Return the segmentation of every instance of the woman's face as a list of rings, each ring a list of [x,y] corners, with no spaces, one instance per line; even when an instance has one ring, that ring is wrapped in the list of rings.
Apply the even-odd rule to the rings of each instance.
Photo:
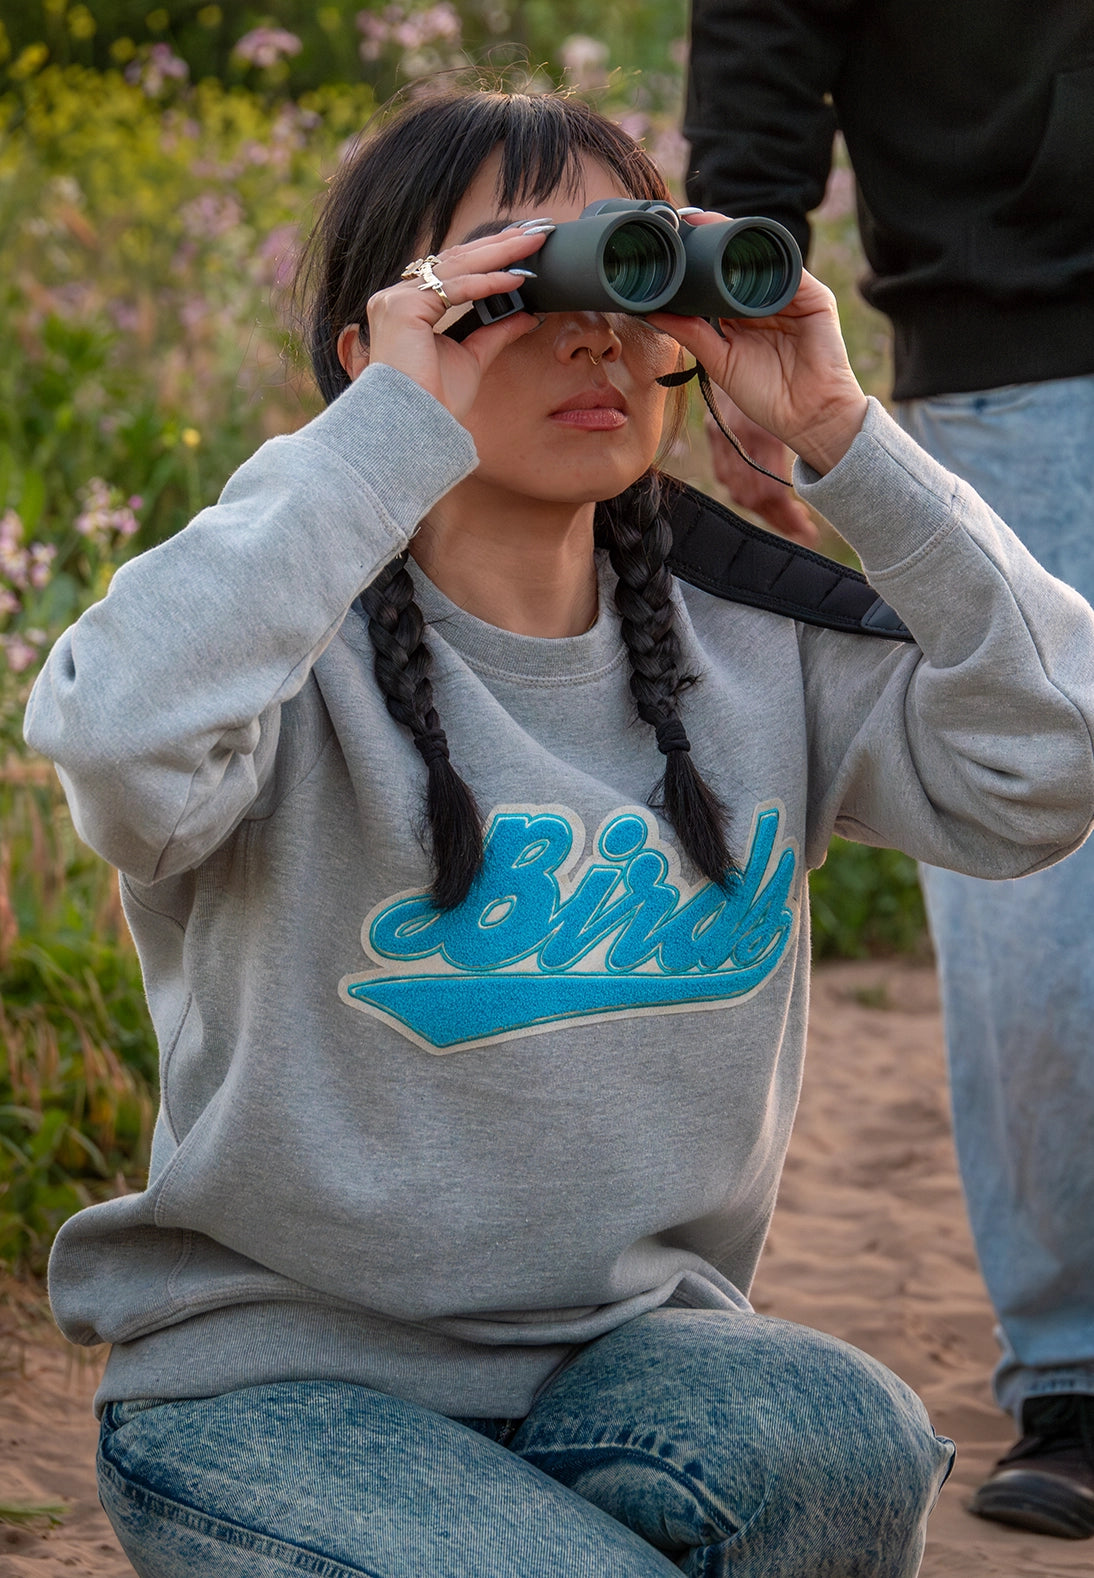
[[[631,315],[575,311],[546,314],[539,327],[503,350],[487,371],[465,425],[473,436],[480,459],[475,481],[517,495],[550,502],[575,504],[614,497],[644,472],[652,462],[660,439],[666,392],[655,380],[677,366],[676,343]],[[542,217],[561,223],[577,219],[588,204],[601,198],[629,196],[615,175],[591,157],[580,160],[580,177],[573,191],[559,190],[546,200],[499,213],[496,192],[500,156],[492,155],[482,166],[456,210],[443,246],[449,247],[520,220]],[[536,253],[523,261],[534,271]]]

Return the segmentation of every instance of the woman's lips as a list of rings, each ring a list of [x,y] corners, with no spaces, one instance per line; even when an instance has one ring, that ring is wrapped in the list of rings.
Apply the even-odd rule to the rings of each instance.
[[[625,401],[619,391],[610,387],[586,391],[566,401],[551,413],[551,419],[571,427],[586,430],[612,430],[626,425]]]
[[[552,413],[551,419],[564,425],[585,430],[609,430],[623,427],[627,422],[626,414],[617,408],[600,406],[556,411]]]

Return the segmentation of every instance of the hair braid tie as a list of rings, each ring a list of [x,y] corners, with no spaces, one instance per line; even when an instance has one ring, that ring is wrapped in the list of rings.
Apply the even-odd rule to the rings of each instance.
[[[444,732],[413,736],[413,743],[427,766],[437,760],[449,760],[449,749],[447,739]]]
[[[690,752],[691,747],[685,727],[679,717],[674,715],[657,724],[655,729],[657,745],[660,752],[666,756],[675,751]]]

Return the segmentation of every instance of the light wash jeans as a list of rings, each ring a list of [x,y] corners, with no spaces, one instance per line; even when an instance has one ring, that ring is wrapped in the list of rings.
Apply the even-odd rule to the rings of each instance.
[[[991,883],[928,867],[921,874],[939,963],[958,1157],[980,1264],[998,1319],[1003,1356],[995,1375],[996,1398],[1018,1420],[1026,1396],[1094,1391],[1094,844],[1093,840],[1060,865],[1014,882]],[[1094,376],[899,403],[897,420],[941,464],[968,480],[1049,571],[1094,602]]]
[[[664,1308],[637,1318],[586,1347],[546,1386],[526,1420],[454,1420],[360,1386],[319,1380],[263,1385],[204,1400],[111,1404],[104,1413],[99,1463],[100,1495],[121,1542],[141,1578],[279,1578],[295,1573],[337,1578],[663,1578],[681,1571],[699,1578],[912,1578],[919,1569],[926,1519],[952,1459],[952,1443],[933,1434],[919,1398],[881,1364],[833,1338],[765,1316]]]

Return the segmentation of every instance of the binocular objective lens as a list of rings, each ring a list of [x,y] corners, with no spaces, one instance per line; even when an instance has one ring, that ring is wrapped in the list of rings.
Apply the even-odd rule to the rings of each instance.
[[[757,229],[743,231],[732,238],[723,255],[721,266],[725,289],[734,300],[750,308],[761,308],[776,301],[786,289],[795,266],[784,245],[778,237],[767,231]]]
[[[604,277],[611,288],[630,304],[640,304],[658,297],[671,281],[677,260],[670,241],[659,229],[651,225],[632,223],[619,228],[608,238],[603,255]]]

